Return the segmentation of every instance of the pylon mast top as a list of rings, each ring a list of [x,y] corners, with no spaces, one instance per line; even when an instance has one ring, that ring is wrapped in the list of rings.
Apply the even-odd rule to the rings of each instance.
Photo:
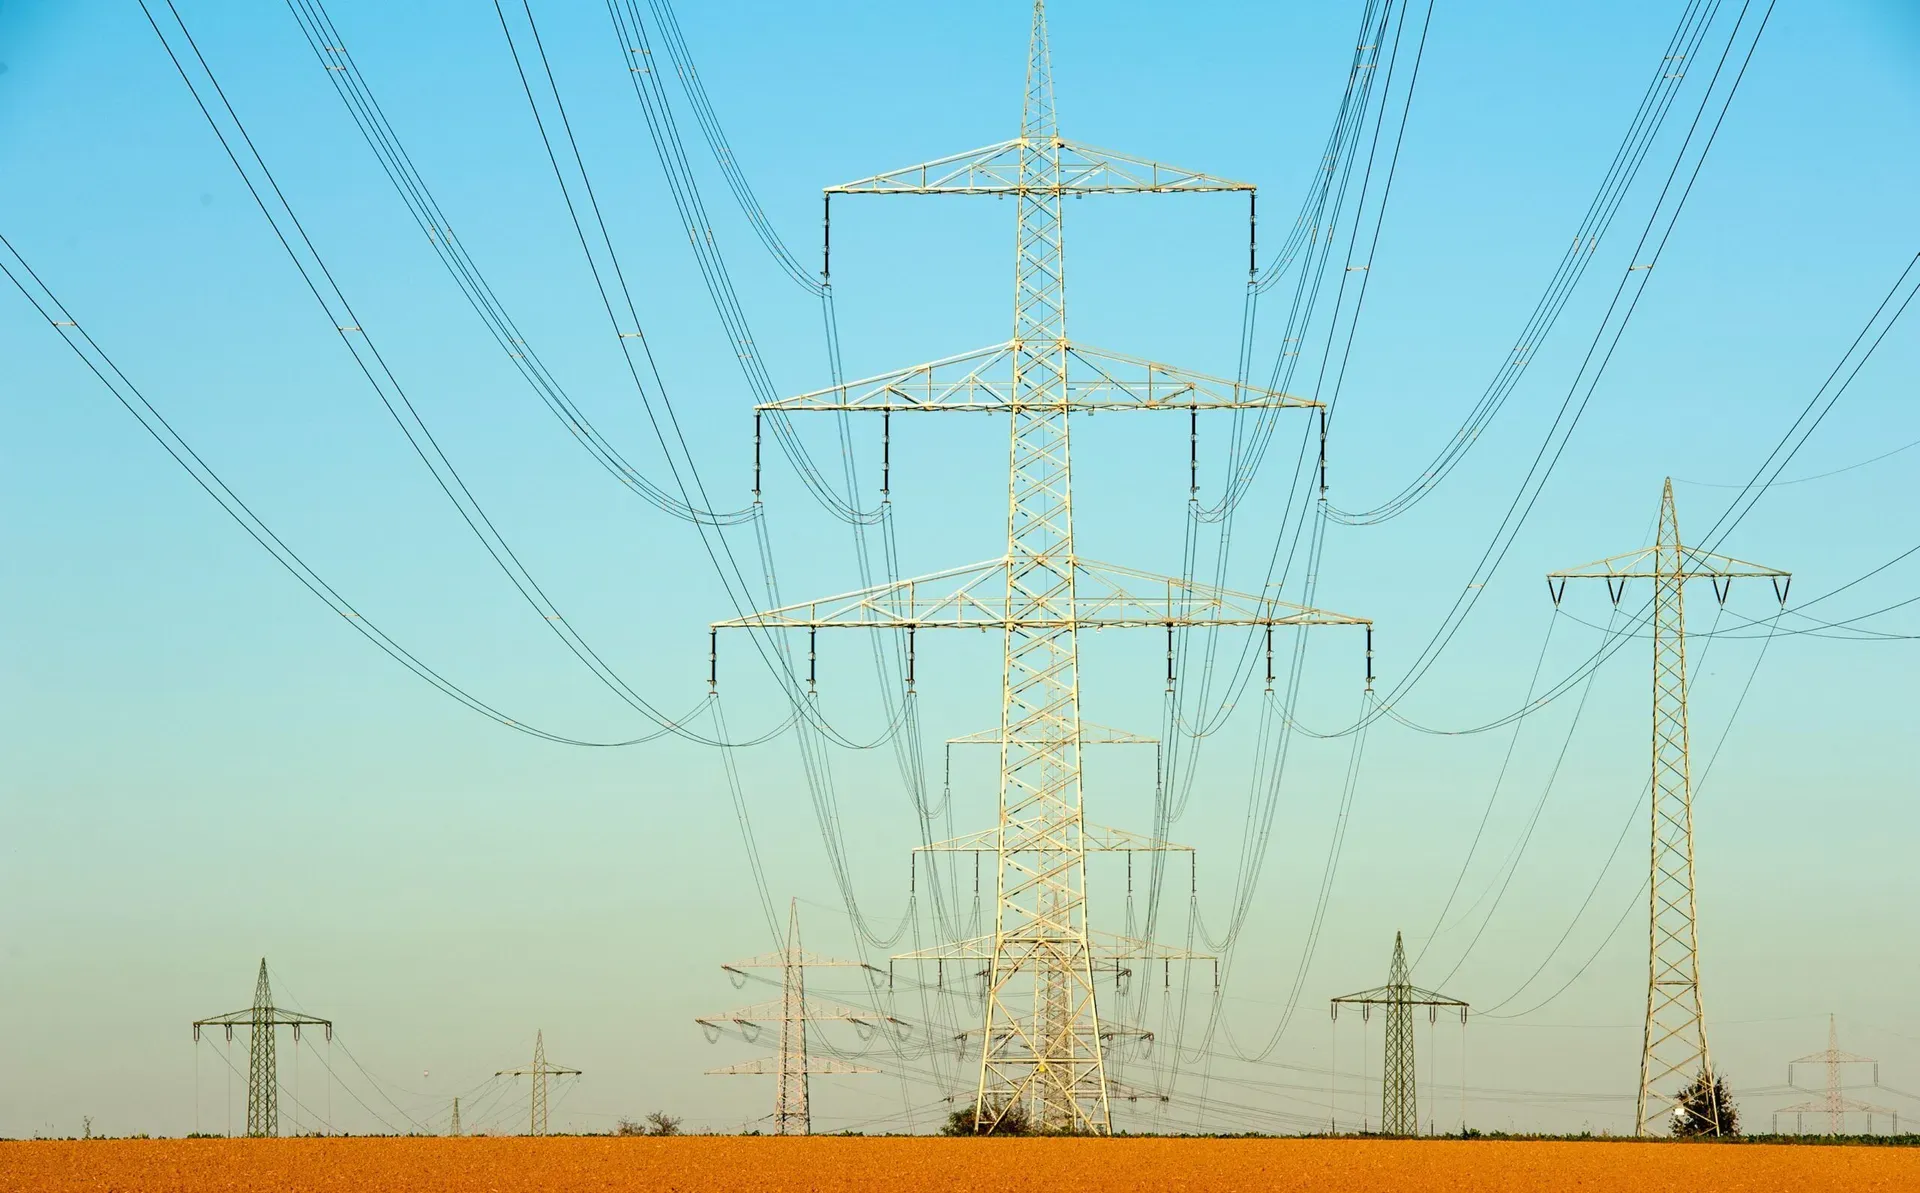
[[[262,957],[256,987],[256,1003],[248,1008],[194,1021],[192,1025],[194,1041],[198,1042],[202,1027],[223,1026],[230,1040],[234,1026],[268,1028],[291,1025],[297,1034],[301,1026],[319,1026],[323,1028],[326,1040],[331,1041],[332,1025],[330,1020],[280,1008],[272,1004],[266,962]]]

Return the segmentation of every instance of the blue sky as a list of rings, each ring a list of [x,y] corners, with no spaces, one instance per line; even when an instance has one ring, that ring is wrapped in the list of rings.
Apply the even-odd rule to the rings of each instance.
[[[547,1038],[550,1056],[588,1071],[555,1117],[584,1130],[660,1107],[727,1130],[766,1112],[767,1083],[698,1073],[757,1053],[735,1039],[708,1047],[691,1017],[749,1000],[716,967],[770,945],[719,755],[691,742],[579,751],[516,735],[439,696],[343,627],[213,507],[10,287],[0,295],[7,617],[0,1004],[0,1067],[42,1076],[0,1089],[0,1135],[220,1129],[222,1065],[185,1024],[244,1004],[259,955],[388,1087],[376,1109],[425,1117]],[[647,728],[563,651],[471,538],[340,347],[136,6],[0,4],[0,230],[170,421],[307,561],[410,649],[518,718],[601,739]],[[1675,477],[1683,529],[1711,522],[1812,395],[1912,255],[1920,18],[1893,0],[1781,1],[1633,321],[1531,515],[1456,638],[1396,709],[1436,729],[1482,725],[1524,702],[1531,673],[1567,675],[1602,635],[1553,612],[1539,575],[1648,542],[1662,477]],[[1468,1114],[1488,1126],[1629,1128],[1644,973],[1636,831],[1604,866],[1646,775],[1647,654],[1631,642],[1592,681],[1511,730],[1445,737],[1381,722],[1370,732],[1325,920],[1279,1060],[1313,1069],[1332,1061],[1322,998],[1381,981],[1394,930],[1424,947],[1512,744],[1483,843],[1418,977],[1484,1007],[1509,995],[1575,927],[1515,1010],[1580,977],[1536,1014],[1470,1029],[1472,1085],[1608,1095],[1554,1106],[1476,1095]],[[1713,1048],[1738,1085],[1765,1087],[1840,1014],[1843,1047],[1881,1057],[1887,1083],[1920,1090],[1920,1046],[1899,1024],[1920,969],[1894,941],[1914,906],[1910,642],[1726,636],[1694,652],[1696,773],[1726,735],[1700,794],[1702,942]],[[1437,2],[1331,445],[1332,500],[1361,509],[1397,491],[1447,438],[1506,354],[1587,204],[1682,7],[1673,3],[1539,5]],[[179,9],[301,220],[445,452],[573,626],[662,708],[703,704],[708,622],[732,612],[695,535],[610,482],[531,396],[441,271],[283,8],[182,0]],[[721,121],[775,228],[812,264],[821,186],[1015,134],[1026,9],[1024,5],[687,5],[680,17]],[[615,351],[491,8],[336,2],[330,12],[466,248],[596,425],[646,469],[661,459]],[[1260,184],[1263,249],[1271,253],[1309,182],[1345,81],[1358,5],[1062,3],[1050,8],[1064,134]],[[752,403],[701,283],[601,13],[540,4],[534,11],[691,451],[718,505],[748,499]],[[1466,463],[1426,502],[1383,527],[1330,529],[1317,602],[1375,618],[1384,691],[1441,623],[1568,389],[1664,172],[1649,169],[1548,346]],[[1076,202],[1067,215],[1074,337],[1213,373],[1232,373],[1240,341],[1246,224],[1238,199],[1187,197]],[[833,271],[845,368],[861,376],[1006,338],[1012,208],[989,200],[890,200],[836,210]],[[1302,959],[1351,743],[1295,741],[1256,897],[1221,1006],[1240,1044],[1271,1032]],[[1794,571],[1797,600],[1828,592],[1913,546],[1917,450],[1765,495],[1722,549]],[[990,557],[1004,532],[1004,444],[997,423],[893,421],[893,509],[904,574]],[[1140,568],[1179,569],[1187,481],[1184,419],[1075,425],[1079,550]],[[790,737],[736,755],[772,899],[799,896],[814,948],[884,958],[852,932]],[[777,389],[796,393],[828,382],[817,307],[762,252],[682,113],[714,228]],[[832,755],[853,891],[874,926],[900,922],[916,825],[890,748]],[[1217,932],[1234,886],[1249,801],[1257,684],[1207,745],[1177,838],[1199,847],[1198,903]],[[1823,474],[1920,440],[1910,394],[1920,336],[1901,323],[1782,476]],[[767,517],[788,599],[858,586],[850,538],[769,450]],[[920,640],[922,741],[937,796],[942,741],[995,720],[996,649]],[[1086,717],[1148,732],[1160,719],[1163,642],[1113,634],[1085,646]],[[1289,428],[1236,520],[1231,582],[1258,585],[1303,425]],[[1358,642],[1331,634],[1313,645],[1299,716],[1316,730],[1347,725],[1361,704]],[[855,740],[883,728],[866,645],[822,648],[822,709]],[[820,1082],[821,1125],[877,1121],[946,1091],[883,1077]],[[722,647],[727,719],[738,738],[777,726],[785,704],[742,642]],[[1088,762],[1091,818],[1146,829],[1153,776],[1119,753]],[[1911,597],[1920,560],[1909,558],[1820,607],[1839,620]],[[992,822],[992,766],[960,753],[951,772],[956,832]],[[1324,1113],[1325,1094],[1211,1084],[1212,1097],[1306,1116]],[[1486,905],[1454,926],[1525,836],[1510,885],[1455,974]],[[1124,895],[1117,869],[1095,874],[1096,920],[1117,929]],[[1218,1060],[1220,1082],[1326,1080]],[[1204,1063],[1190,1063],[1168,1122],[1193,1122]],[[1720,628],[1772,612],[1766,593],[1737,590]],[[1263,376],[1278,348],[1278,302],[1265,304],[1255,358]],[[1605,624],[1604,593],[1570,591],[1566,614]],[[873,498],[879,440],[866,426],[854,441]],[[1197,977],[1185,1024],[1196,1040],[1211,994]],[[1891,634],[1920,632],[1910,608],[1867,623]],[[1338,1067],[1357,1068],[1358,1030],[1343,1023]],[[840,448],[825,425],[802,428],[827,462]],[[335,1089],[339,1122],[380,1125]],[[1458,1045],[1439,1040],[1439,1079],[1452,1082]],[[1689,605],[1696,632],[1715,617],[1704,590]]]

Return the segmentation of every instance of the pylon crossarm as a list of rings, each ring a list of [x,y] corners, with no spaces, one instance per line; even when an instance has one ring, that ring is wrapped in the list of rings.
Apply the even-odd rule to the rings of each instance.
[[[1048,395],[1046,408],[1092,413],[1107,411],[1321,408],[1319,401],[1082,344],[1062,341],[1057,345],[1067,357],[1064,385],[1056,384]],[[756,406],[760,412],[832,411],[1008,413],[1017,401],[1031,403],[1015,380],[1022,346],[1013,340]]]
[[[750,1023],[777,1022],[798,1017],[818,1021],[832,1021],[862,1023],[883,1022],[899,1024],[904,1021],[866,1009],[807,998],[800,1016],[796,1016],[784,1000],[771,1000],[751,1005],[721,1014],[697,1018],[695,1022],[706,1027],[718,1027],[726,1023]]]
[[[1086,852],[1193,852],[1195,847],[1171,843],[1127,830],[1092,824],[1081,825],[1081,841]],[[991,853],[1000,850],[1001,837],[999,829],[989,829],[913,848],[915,852],[966,852]],[[1009,847],[1010,854],[1020,850]]]
[[[327,1039],[331,1040],[332,1024],[330,1020],[272,1007],[256,1010],[251,1008],[194,1021],[192,1025],[195,1041],[203,1027],[218,1026],[228,1027],[239,1026],[253,1027],[304,1026],[319,1026],[323,1028]]]
[[[1152,961],[1218,961],[1214,955],[1165,945],[1144,939],[1090,930],[1087,934],[1089,963],[1096,969],[1111,969],[1115,963],[1129,960]],[[988,962],[996,956],[996,937],[987,935],[892,956],[893,962],[924,961]],[[1016,934],[1007,934],[1006,947],[1017,948],[1028,942]],[[1036,937],[1033,943],[1052,938]]]
[[[1254,184],[1239,182],[1053,136],[1038,138],[1016,138],[825,188],[826,195],[899,194],[953,194],[970,195],[1045,194],[1254,192]],[[1057,174],[1037,186],[1022,164],[1022,148],[1038,148],[1057,163]]]
[[[802,949],[789,951],[776,951],[725,964],[720,967],[723,971],[736,972],[752,968],[775,968],[782,969],[796,965],[810,968],[829,967],[860,968],[874,968],[862,962],[828,957]]]
[[[1383,986],[1330,999],[1332,1003],[1351,1004],[1399,1004],[1450,1007],[1469,1007],[1469,1003],[1433,991],[1411,986],[1396,989],[1392,986]]]
[[[1609,578],[1620,579],[1672,577],[1677,569],[1667,558],[1675,553],[1671,549],[1651,546],[1567,569],[1548,573],[1549,580],[1581,578]],[[1683,545],[1678,552],[1678,572],[1684,578],[1708,577],[1723,578],[1788,578],[1790,572]]]
[[[839,1075],[876,1074],[882,1070],[826,1057],[811,1056],[807,1058],[805,1072],[810,1075]],[[781,1075],[783,1071],[780,1057],[766,1057],[707,1070],[705,1075]]]
[[[1001,558],[713,623],[712,628],[851,628],[1029,630],[1057,629],[1072,625],[1085,629],[1185,626],[1371,626],[1371,620],[1210,585],[1084,559],[1072,560],[1075,599],[1065,618],[1049,609],[1056,603],[1012,598],[1006,574],[1008,560]]]

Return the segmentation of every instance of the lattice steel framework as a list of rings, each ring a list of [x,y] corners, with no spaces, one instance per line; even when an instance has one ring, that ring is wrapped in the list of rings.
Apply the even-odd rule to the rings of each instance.
[[[1082,560],[1075,551],[1068,416],[1098,410],[1183,410],[1323,409],[1321,403],[1073,343],[1067,337],[1062,201],[1070,195],[1234,192],[1252,195],[1255,187],[1066,140],[1058,132],[1044,1],[1035,0],[1019,138],[826,189],[828,214],[834,195],[945,194],[1013,196],[1017,207],[1013,338],[1005,344],[763,405],[758,414],[780,418],[797,411],[986,412],[1009,416],[1007,547],[1003,557],[979,565],[717,623],[714,628],[900,628],[908,633],[908,686],[912,686],[913,634],[919,628],[997,628],[1003,635],[1000,816],[992,837],[997,863],[995,931],[989,936],[903,955],[895,960],[979,962],[987,977],[976,1106],[978,1129],[989,1131],[1016,1105],[1045,1130],[1107,1132],[1111,1114],[1095,994],[1095,971],[1138,959],[1187,959],[1199,954],[1089,931],[1085,891],[1078,632],[1086,627],[1226,625],[1371,625],[1364,620]]]
[[[778,1023],[780,1052],[775,1056],[709,1070],[709,1075],[776,1075],[775,1134],[786,1135],[811,1134],[809,1075],[873,1074],[880,1070],[831,1058],[810,1055],[807,1039],[808,1022],[845,1021],[863,1030],[873,1030],[882,1024],[902,1028],[902,1021],[857,1008],[808,1000],[805,990],[806,969],[816,967],[850,967],[878,973],[864,963],[825,957],[802,949],[796,898],[790,902],[789,930],[782,950],[722,966],[725,971],[743,978],[747,969],[779,969],[782,974],[782,998],[695,1021],[717,1037],[721,1024],[728,1021],[751,1032],[759,1023]]]
[[[1842,1051],[1838,1048],[1836,1019],[1830,1014],[1828,1048],[1822,1052],[1802,1056],[1789,1062],[1789,1086],[1795,1086],[1795,1066],[1814,1063],[1824,1066],[1826,1072],[1825,1097],[1819,1102],[1810,1101],[1782,1107],[1773,1113],[1773,1132],[1777,1134],[1780,1113],[1794,1113],[1796,1134],[1802,1131],[1806,1112],[1826,1114],[1829,1135],[1838,1136],[1844,1133],[1846,1113],[1861,1113],[1865,1115],[1867,1133],[1872,1134],[1874,1113],[1891,1116],[1893,1134],[1899,1134],[1899,1117],[1897,1111],[1848,1097],[1844,1094],[1843,1071],[1847,1065],[1872,1065],[1873,1083],[1877,1087],[1879,1078],[1878,1062],[1873,1058]]]
[[[1648,992],[1636,1117],[1636,1133],[1647,1136],[1655,1120],[1691,1113],[1679,1095],[1697,1077],[1712,1074],[1700,988],[1685,654],[1684,586],[1689,579],[1710,578],[1717,598],[1724,603],[1734,578],[1770,578],[1782,607],[1786,601],[1789,573],[1682,545],[1670,478],[1664,484],[1656,545],[1548,575],[1549,591],[1558,606],[1569,578],[1603,578],[1616,606],[1633,578],[1653,580],[1653,721],[1651,781],[1650,930]],[[1718,1101],[1709,1100],[1712,1114],[1718,1115]],[[1718,1135],[1721,1123],[1704,1124]]]
[[[1470,1004],[1436,992],[1412,986],[1401,934],[1397,932],[1387,984],[1329,1000],[1332,1017],[1336,1018],[1341,1005],[1359,1005],[1365,1021],[1374,1006],[1384,1006],[1386,1016],[1382,1087],[1382,1133],[1391,1136],[1410,1136],[1419,1134],[1419,1119],[1413,1015],[1413,1007],[1427,1007],[1431,1021],[1436,1019],[1441,1008],[1457,1010],[1464,1024]]]
[[[248,1098],[246,1135],[250,1137],[274,1137],[278,1136],[279,1114],[276,1051],[276,1029],[280,1026],[290,1026],[297,1045],[302,1026],[321,1026],[330,1043],[333,1024],[328,1020],[278,1008],[273,1003],[265,957],[260,961],[252,1007],[246,1009],[192,1022],[193,1038],[197,1044],[203,1027],[222,1026],[230,1042],[236,1025],[249,1028]]]
[[[551,1064],[547,1061],[544,1046],[543,1030],[537,1030],[532,1064],[528,1067],[497,1071],[495,1076],[530,1077],[530,1135],[541,1136],[548,1134],[549,1080],[557,1076],[580,1076],[582,1070]]]

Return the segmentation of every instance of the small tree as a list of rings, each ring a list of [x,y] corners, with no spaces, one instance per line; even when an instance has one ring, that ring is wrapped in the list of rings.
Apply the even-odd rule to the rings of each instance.
[[[954,1136],[988,1135],[1023,1136],[1034,1134],[1024,1103],[1011,1099],[996,1101],[990,1099],[980,1108],[971,1102],[952,1112],[942,1130],[943,1135]]]
[[[663,1112],[650,1112],[646,1117],[646,1134],[654,1136],[679,1136],[682,1117],[669,1115]]]
[[[1691,1138],[1733,1137],[1738,1135],[1738,1111],[1732,1099],[1729,1087],[1724,1077],[1703,1070],[1681,1093],[1673,1114],[1672,1129],[1676,1137]]]

